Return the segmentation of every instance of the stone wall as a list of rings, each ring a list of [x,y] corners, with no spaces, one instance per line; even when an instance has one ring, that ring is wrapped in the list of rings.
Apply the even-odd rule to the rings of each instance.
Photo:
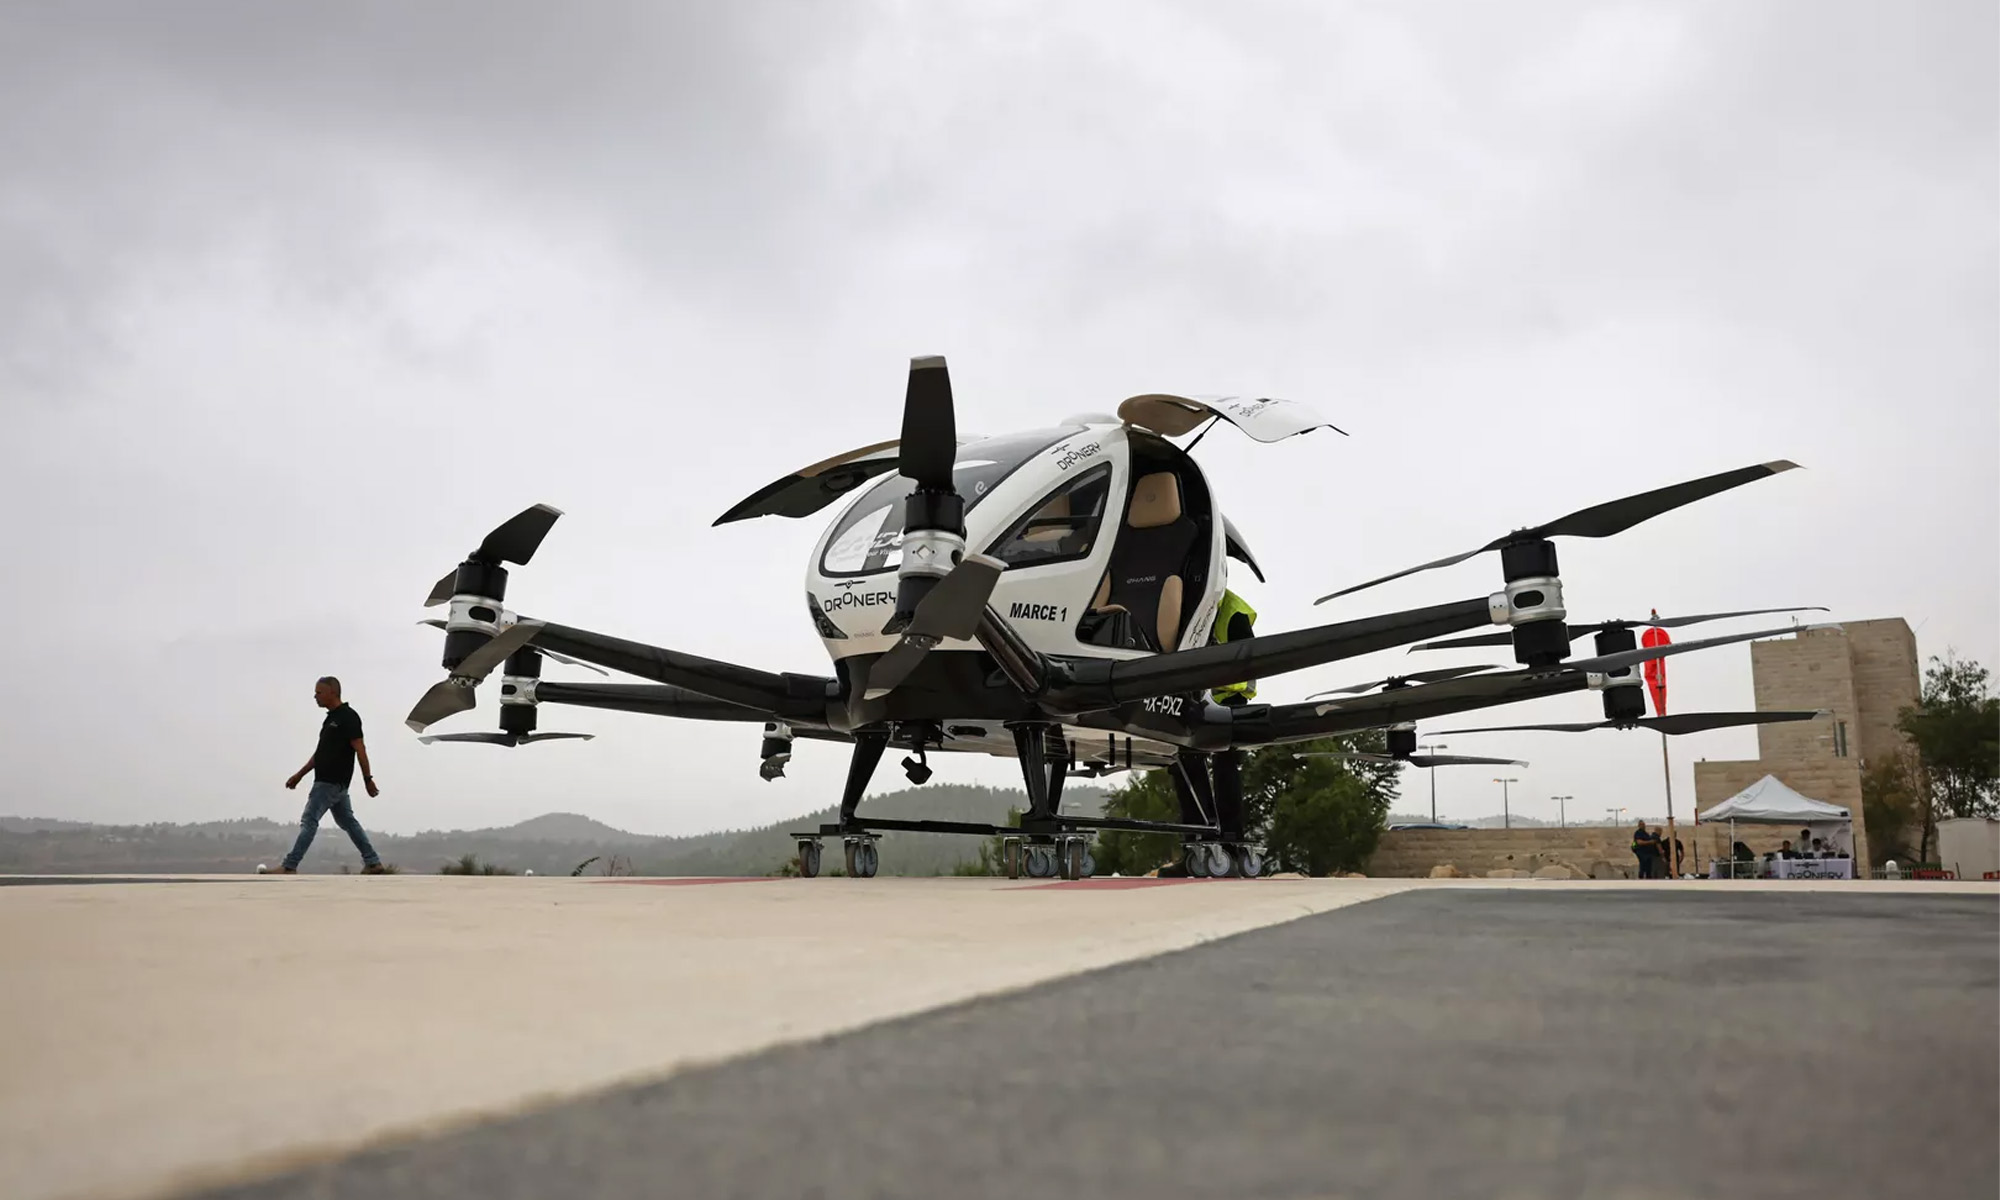
[[[1630,850],[1630,827],[1585,826],[1564,828],[1441,830],[1395,830],[1385,832],[1364,873],[1372,877],[1413,878],[1429,877],[1438,866],[1451,866],[1467,876],[1485,877],[1490,870],[1534,870],[1552,864],[1564,864],[1591,878],[1635,878],[1637,862]],[[1681,835],[1691,863],[1694,851],[1684,829]]]
[[[1849,751],[1862,759],[1865,766],[1911,749],[1909,739],[1894,727],[1901,708],[1917,704],[1921,696],[1921,669],[1913,632],[1903,620],[1856,621],[1845,625],[1850,641],[1854,688],[1858,706],[1857,734]]]
[[[1376,878],[1429,878],[1439,867],[1451,867],[1464,876],[1483,878],[1496,869],[1532,872],[1552,865],[1567,866],[1583,876],[1602,879],[1637,878],[1637,861],[1630,849],[1631,826],[1588,826],[1502,830],[1398,830],[1385,832],[1363,873]],[[1706,876],[1709,859],[1728,855],[1730,839],[1728,825],[1710,826],[1680,822],[1675,829],[1684,849],[1683,871]],[[1738,825],[1736,836],[1758,854],[1777,849],[1784,838],[1797,839],[1797,828]],[[1648,826],[1664,831],[1665,824],[1648,819]]]

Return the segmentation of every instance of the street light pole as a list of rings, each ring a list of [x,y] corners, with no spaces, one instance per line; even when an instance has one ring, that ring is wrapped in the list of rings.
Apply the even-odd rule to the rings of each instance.
[[[1437,823],[1437,811],[1435,785],[1435,768],[1434,764],[1426,769],[1430,777],[1431,803],[1431,816],[1433,825]],[[1448,749],[1447,744],[1431,743],[1419,746],[1419,750],[1425,753],[1429,753],[1433,751]]]
[[[1566,806],[1564,802],[1575,797],[1568,795],[1552,797],[1559,803],[1559,828],[1566,828]]]
[[[1503,827],[1511,830],[1511,818],[1508,797],[1508,785],[1514,782],[1519,782],[1518,778],[1511,777],[1507,778],[1496,778],[1492,781],[1503,783]]]

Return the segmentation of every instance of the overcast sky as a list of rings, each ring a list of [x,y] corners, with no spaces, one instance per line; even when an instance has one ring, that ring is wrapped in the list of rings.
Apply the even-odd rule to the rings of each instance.
[[[1921,645],[2000,663],[1997,32],[1991,3],[1133,3],[302,3],[12,3],[0,16],[0,460],[9,686],[0,691],[0,813],[127,821],[295,815],[305,793],[281,789],[314,746],[313,679],[335,672],[366,724],[383,796],[354,795],[365,824],[388,831],[491,825],[572,809],[639,832],[677,833],[779,820],[837,799],[846,750],[801,742],[788,780],[757,779],[757,730],[545,707],[541,726],[601,736],[516,750],[417,743],[400,718],[442,671],[421,599],[490,526],[537,500],[567,511],[508,599],[530,614],[778,671],[827,668],[798,596],[820,519],[709,526],[730,503],[790,469],[896,434],[909,357],[948,355],[964,430],[1026,429],[1146,391],[1286,395],[1343,426],[1264,446],[1224,428],[1197,451],[1271,580],[1237,578],[1266,632],[1487,593],[1500,579],[1494,555],[1313,608],[1311,598],[1603,499],[1776,457],[1807,467],[1673,513],[1611,541],[1561,544],[1573,620],[1817,603],[1837,618],[1903,617]],[[1463,749],[1521,755],[1516,811],[1662,809],[1658,738],[1614,733],[1465,739]],[[1671,709],[1751,708],[1747,647],[1673,659]],[[1260,699],[1288,701],[1422,658],[1393,652],[1263,682]],[[1755,757],[1755,734],[1733,730],[1676,739],[1676,810],[1686,818],[1695,758]],[[1597,697],[1583,694],[1456,718],[1458,725],[1600,718]],[[1498,811],[1489,771],[1438,772],[1444,816]],[[937,780],[1017,783],[1011,761],[944,757]],[[441,730],[492,727],[492,689]],[[1427,804],[1426,780],[1412,772],[1401,809]],[[891,755],[875,789],[904,785]]]

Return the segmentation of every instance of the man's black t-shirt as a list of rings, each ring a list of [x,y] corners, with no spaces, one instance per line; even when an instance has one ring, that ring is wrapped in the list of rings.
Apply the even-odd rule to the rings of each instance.
[[[346,785],[351,783],[355,758],[352,742],[363,737],[361,720],[355,711],[344,702],[328,711],[321,727],[317,749],[314,756],[315,781]]]

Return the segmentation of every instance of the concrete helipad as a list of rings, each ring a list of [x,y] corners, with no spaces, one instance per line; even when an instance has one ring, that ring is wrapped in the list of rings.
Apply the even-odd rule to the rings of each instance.
[[[257,1195],[801,1195],[800,1164],[877,1142],[868,1160],[810,1181],[824,1195],[1008,1194],[1053,1151],[1066,1166],[1040,1180],[1072,1194],[1174,1194],[1170,1165],[1199,1145],[1221,1154],[1212,1186],[1261,1181],[1259,1195],[1466,1194],[1434,1143],[1479,1149],[1468,1171],[1510,1163],[1498,1133],[1565,1141],[1580,1158],[1565,1178],[1602,1182],[1573,1195],[1734,1195],[1701,1178],[1618,1180],[1625,1142],[1591,1122],[1623,1120],[1711,1165],[1680,1136],[1736,1106],[1765,1126],[1809,1084],[1817,1161],[1840,1165],[1857,1129],[1892,1129],[1912,1102],[1930,1155],[1960,1122],[1992,1129],[2000,1035],[2000,885],[1337,880],[1012,882],[980,879],[650,880],[305,876],[35,883],[1,888],[0,1190],[12,1198],[161,1196],[239,1184]],[[1662,1072],[1661,1102],[1619,1115],[1617,1085],[1637,1065]],[[1984,1182],[1994,1155],[1990,1136],[1932,1180]],[[1367,1170],[1312,1193],[1313,1171],[1357,1171],[1348,1126],[1371,1129]],[[1762,1098],[1713,1089],[1747,1069],[1767,1082]],[[1451,1076],[1498,1062],[1513,1072],[1474,1087]],[[984,996],[982,1004],[889,1027],[878,1024]],[[1630,1033],[1660,1050],[1605,1059]],[[1521,1111],[1507,1079],[1548,1111]]]

